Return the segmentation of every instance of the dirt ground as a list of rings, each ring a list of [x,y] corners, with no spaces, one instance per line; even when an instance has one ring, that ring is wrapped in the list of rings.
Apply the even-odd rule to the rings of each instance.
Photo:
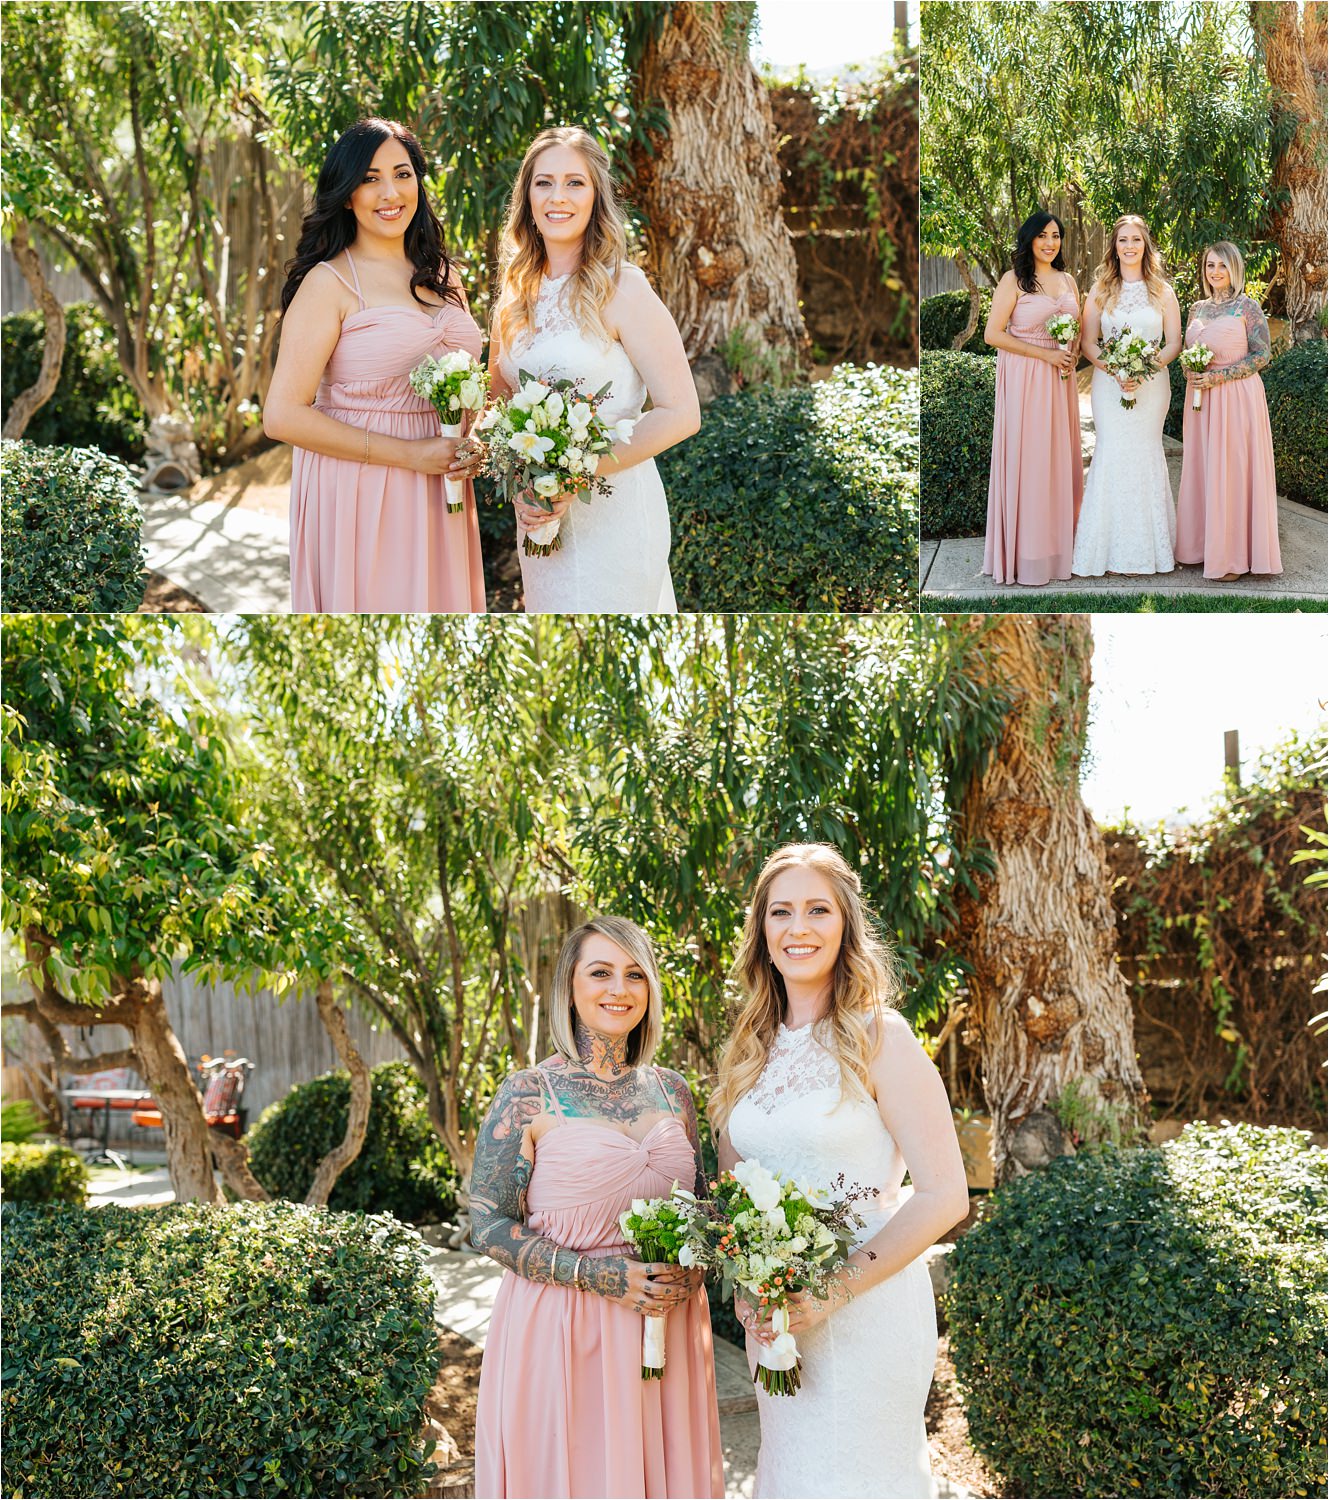
[[[475,1413],[482,1354],[467,1341],[446,1331],[439,1336],[445,1363],[427,1401],[427,1418],[437,1445],[436,1460],[442,1468],[427,1492],[428,1497],[456,1499],[473,1493]],[[969,1444],[967,1422],[956,1389],[947,1338],[940,1338],[934,1382],[926,1408],[926,1421],[934,1473],[945,1477],[955,1485],[984,1500],[997,1500],[1007,1494]]]

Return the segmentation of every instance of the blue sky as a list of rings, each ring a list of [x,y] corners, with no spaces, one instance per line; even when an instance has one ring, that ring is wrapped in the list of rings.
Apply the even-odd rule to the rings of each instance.
[[[888,0],[757,0],[759,32],[753,47],[754,61],[791,69],[800,63],[814,70],[867,61],[888,51],[894,6]],[[909,5],[910,35],[916,38],[918,23],[918,0]]]

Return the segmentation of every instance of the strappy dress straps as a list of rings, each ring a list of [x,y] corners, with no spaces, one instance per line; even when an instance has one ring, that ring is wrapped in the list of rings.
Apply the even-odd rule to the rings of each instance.
[[[354,281],[354,285],[345,278],[336,268],[331,261],[322,262],[342,284],[357,297],[362,311],[366,306],[364,297],[360,289],[357,271],[348,249],[345,253]]]
[[[533,1070],[537,1077],[541,1090],[548,1101],[556,1118],[562,1120],[564,1116],[551,1082],[543,1067],[537,1065]]]
[[[678,1112],[672,1092],[665,1084],[663,1072],[657,1065],[652,1068],[655,1075],[660,1089],[670,1113],[678,1118]]]

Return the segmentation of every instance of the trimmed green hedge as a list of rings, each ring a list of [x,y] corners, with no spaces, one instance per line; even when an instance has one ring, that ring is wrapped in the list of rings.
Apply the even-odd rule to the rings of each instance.
[[[6,1203],[34,1203],[67,1202],[82,1207],[86,1200],[88,1173],[83,1159],[73,1151],[60,1145],[28,1143],[6,1140],[0,1143],[0,1196]]]
[[[985,532],[995,398],[996,361],[962,351],[923,350],[920,359],[922,406],[922,535],[928,537],[966,537]]]
[[[388,1217],[369,1218],[286,1204],[243,1203],[221,1209],[194,1204],[139,1208],[8,1207],[4,1211],[5,1343],[3,1485],[8,1496],[418,1496],[432,1473],[433,1436],[423,1440],[425,1398],[440,1368],[432,1285],[423,1269],[418,1237]]]
[[[455,1206],[456,1177],[428,1118],[424,1086],[407,1062],[391,1060],[371,1070],[372,1092],[366,1136],[360,1153],[337,1180],[329,1200],[329,1208],[391,1214],[412,1223],[435,1222],[450,1215]],[[296,1086],[287,1096],[266,1108],[245,1136],[252,1172],[269,1193],[298,1202],[304,1200],[320,1160],[344,1138],[349,1108],[350,1075],[338,1070]]]
[[[27,441],[6,440],[0,447],[0,541],[4,546],[0,569],[0,605],[7,612],[134,612],[142,602],[146,581],[136,480],[123,463],[91,448],[44,447]]]
[[[700,433],[656,460],[669,498],[673,540],[670,564],[680,609],[716,612],[913,610],[917,604],[918,386],[915,372],[876,367],[841,367],[827,381],[783,390],[762,387],[717,399],[705,408]]]
[[[951,1345],[973,1442],[1015,1493],[1027,1496],[1285,1496],[1323,1492],[1327,1410],[1324,1383],[1326,1156],[1302,1131],[1195,1124],[1162,1148],[1084,1152],[1009,1184],[991,1198],[984,1219],[955,1246],[945,1302]]]
[[[1279,492],[1293,500],[1325,511],[1329,492],[1329,460],[1326,435],[1327,367],[1325,340],[1300,343],[1274,360],[1262,374],[1269,407]]]
[[[23,438],[38,444],[96,448],[117,458],[133,460],[142,454],[147,426],[145,413],[119,366],[113,334],[105,317],[93,303],[85,302],[66,306],[66,346],[60,377],[52,397],[32,416]],[[44,320],[39,310],[33,310],[0,318],[0,410],[5,418],[16,396],[31,386],[39,374],[44,346]]]
[[[949,351],[967,322],[969,310],[969,295],[964,289],[940,294],[924,299],[920,305],[920,345],[922,349]],[[981,288],[980,316],[970,339],[961,347],[965,352],[994,356],[998,351],[984,341],[983,334],[991,310],[992,288]]]

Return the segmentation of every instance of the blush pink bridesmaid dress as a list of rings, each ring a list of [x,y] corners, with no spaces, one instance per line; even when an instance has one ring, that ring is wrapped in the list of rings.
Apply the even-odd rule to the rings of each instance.
[[[484,1352],[476,1418],[476,1496],[483,1497],[721,1497],[724,1485],[709,1312],[704,1289],[667,1314],[665,1374],[659,1381],[641,1379],[642,1315],[590,1292],[530,1281],[508,1270],[500,1284]],[[527,1196],[529,1228],[588,1258],[629,1254],[617,1220],[635,1198],[665,1196],[675,1181],[688,1185],[695,1179],[694,1151],[681,1122],[673,1113],[658,1120],[639,1143],[607,1123],[565,1119],[551,1090],[547,1094],[560,1121],[538,1139]]]
[[[1001,350],[997,356],[996,389],[983,572],[996,582],[1036,585],[1071,577],[1074,532],[1084,492],[1078,393],[1074,375],[1062,382],[1056,368],[1041,360]],[[1068,291],[1054,299],[1043,294],[1021,292],[1007,330],[1016,338],[1049,349],[1057,347],[1044,325],[1057,312],[1080,316],[1075,297]]]
[[[463,511],[448,515],[442,476],[334,458],[295,447],[290,512],[291,587],[293,612],[482,613],[485,609],[484,575],[474,492],[468,481]],[[347,316],[315,400],[315,408],[348,425],[411,440],[440,435],[439,419],[430,404],[411,390],[407,376],[423,358],[463,348],[479,359],[482,333],[466,309],[451,303],[435,310],[419,306],[366,306],[348,250],[353,286],[330,262],[325,263],[358,298],[360,307]]]
[[[1266,394],[1257,370],[1267,359],[1269,348],[1267,325],[1256,304],[1243,296],[1239,309],[1202,320],[1193,313],[1184,337],[1187,347],[1201,341],[1215,352],[1208,373],[1245,365],[1251,372],[1202,391],[1200,410],[1195,412],[1188,389],[1183,420],[1183,466],[1177,509],[1176,561],[1202,565],[1205,578],[1222,578],[1230,574],[1281,574],[1274,457]]]

